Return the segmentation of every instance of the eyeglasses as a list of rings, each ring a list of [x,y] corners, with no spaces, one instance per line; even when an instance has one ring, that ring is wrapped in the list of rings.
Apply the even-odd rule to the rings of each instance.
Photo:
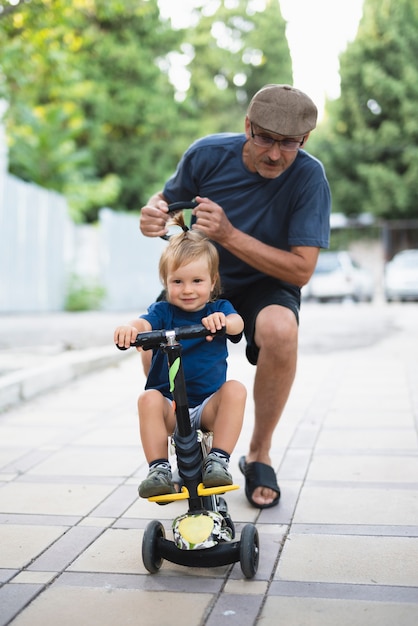
[[[280,150],[292,152],[298,150],[303,144],[305,140],[305,137],[300,141],[284,139],[282,140],[276,140],[269,136],[261,134],[254,134],[252,124],[250,124],[251,130],[251,136],[254,141],[254,144],[260,147],[267,148],[272,148],[276,142],[279,146]]]

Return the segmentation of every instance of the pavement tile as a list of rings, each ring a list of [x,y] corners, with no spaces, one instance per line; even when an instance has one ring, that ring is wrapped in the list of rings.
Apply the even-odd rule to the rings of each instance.
[[[287,626],[344,626],[394,626],[394,624],[405,626],[415,626],[418,619],[418,604],[403,604],[384,602],[375,602],[329,599],[281,597],[273,597],[269,596],[262,610],[259,623],[265,626],[277,626],[278,620]]]
[[[260,610],[262,602],[262,596],[252,595],[232,594],[228,593],[222,595],[206,621],[206,626],[217,626],[225,624],[229,626],[251,626],[256,623],[257,616]]]
[[[109,516],[114,518],[118,517],[128,509],[137,498],[136,489],[132,486],[123,484],[122,486],[116,487],[112,493],[101,502],[99,504],[94,510],[94,515],[97,519],[101,517],[107,517]]]
[[[0,626],[5,626],[11,623],[10,621],[21,611],[24,610],[31,600],[39,594],[43,587],[42,585],[32,584],[19,584],[21,585],[8,584],[0,588],[0,605],[1,609],[0,616]]]
[[[17,569],[27,566],[40,554],[46,549],[68,530],[68,527],[58,526],[31,526],[10,524],[12,525],[0,525],[1,567]]]
[[[81,484],[71,483],[55,484],[50,482],[34,483],[25,483],[17,482],[5,484],[0,490],[0,511],[5,512],[27,514],[62,515],[86,515],[113,490],[113,485],[89,484],[85,481]]]
[[[273,580],[269,588],[269,595],[305,598],[317,598],[379,602],[400,603],[415,603],[417,598],[415,587],[409,587],[393,586],[370,584],[361,584],[309,582]]]
[[[392,409],[388,409],[382,403],[382,406],[364,408],[360,407],[354,411],[343,404],[335,408],[328,411],[324,420],[324,427],[370,428],[393,428],[394,424],[398,429],[411,427],[414,422],[413,414],[409,405],[405,410],[400,410],[398,406]]]
[[[307,481],[346,481],[386,483],[418,483],[418,456],[401,456],[390,455],[380,456],[366,455],[360,456],[353,454],[341,455],[333,454],[315,454],[312,458],[307,476]]]
[[[7,582],[15,576],[20,571],[17,569],[8,569],[4,567],[3,569],[3,566],[0,570],[0,586]]]
[[[75,559],[78,554],[86,549],[102,532],[102,528],[82,527],[76,526],[71,528],[61,537],[47,549],[32,563],[28,567],[29,570],[36,571],[60,571],[65,569]]]
[[[86,526],[91,526],[99,528],[106,528],[110,526],[114,523],[114,518],[106,517],[96,517],[90,516],[82,519],[78,525],[79,527]]]
[[[263,595],[267,592],[268,586],[267,581],[261,580],[248,580],[242,578],[238,580],[230,579],[226,582],[224,589],[223,588],[224,593],[229,593],[237,595]]]
[[[31,447],[36,449],[48,443],[56,437],[59,429],[51,427],[50,429],[46,428],[39,428],[39,425],[34,424],[25,428],[24,439],[22,437],[22,428],[18,425],[9,425],[8,427],[2,428],[1,449],[13,448],[26,450],[28,446],[21,447],[23,442],[29,441]]]
[[[30,469],[47,458],[51,450],[49,448],[43,449],[38,449],[26,448],[24,452],[20,451],[16,451],[9,463],[3,467],[3,471],[7,473],[15,473],[20,476],[25,474]]]
[[[9,448],[2,447],[0,450],[0,480],[7,480],[3,476],[7,476],[10,472],[9,466],[18,459],[22,457],[26,452],[26,448],[20,447],[7,447]]]
[[[275,577],[279,580],[289,580],[402,586],[407,587],[418,587],[418,539],[407,537],[347,536],[321,535],[300,535],[291,533],[284,547]]]
[[[121,573],[130,574],[142,574],[147,573],[143,565],[141,555],[142,537],[143,533],[139,530],[132,530],[108,529],[100,537],[72,562],[68,569],[71,572],[75,571],[84,572],[92,571],[97,572]]]
[[[332,407],[335,408],[339,406],[343,406],[345,410],[350,409],[353,411],[375,409],[381,406],[385,407],[385,411],[392,410],[395,415],[397,411],[401,412],[411,410],[411,404],[408,392],[406,396],[400,392],[391,394],[382,399],[377,391],[373,396],[366,386],[362,389],[361,384],[362,380],[354,381],[351,386],[347,381],[345,391],[340,391],[333,399]],[[381,383],[383,390],[385,382]]]
[[[278,471],[278,479],[280,485],[281,480],[286,480],[302,481],[304,478],[311,462],[312,453],[311,449],[303,449],[292,447],[287,449],[286,453]]]
[[[358,449],[371,450],[383,450],[387,451],[400,450],[408,450],[415,451],[417,446],[415,429],[409,428],[398,429],[393,427],[390,429],[340,429],[323,429],[320,434],[316,443],[316,450],[319,452],[324,449],[339,450],[354,450]]]
[[[411,489],[404,489],[396,487],[389,488],[383,484],[381,488],[375,487],[342,487],[312,486],[306,485],[302,491],[297,506],[293,521],[297,523],[336,524],[379,524],[400,526],[407,525],[416,525],[418,518],[418,491]]]
[[[77,624],[86,624],[93,626],[135,625],[139,623],[149,626],[172,626],[174,615],[180,615],[183,626],[195,626],[200,623],[212,599],[211,594],[203,593],[184,594],[168,592],[161,594],[133,589],[119,590],[116,594],[111,588],[53,587],[48,589],[40,596],[21,614],[13,621],[13,626],[43,626],[56,623],[59,615],[59,626],[73,626]]]
[[[135,449],[135,452],[138,456],[138,449],[140,444],[137,420],[136,415],[134,419],[130,419],[133,425],[128,425],[121,424],[119,419],[117,424],[112,427],[104,428],[97,428],[90,432],[82,435],[73,442],[79,446],[99,447],[114,446],[124,448],[131,446]]]
[[[51,582],[56,576],[56,572],[46,571],[22,571],[13,578],[12,583],[15,584],[47,584]]]
[[[219,594],[224,586],[224,578],[209,576],[193,576],[194,569],[190,570],[184,568],[166,572],[162,569],[157,575],[143,574],[126,574],[103,572],[69,572],[68,570],[59,576],[54,583],[56,586],[67,587],[106,588],[116,593],[120,589],[129,589],[159,592],[171,591],[179,593],[193,593],[200,592],[204,589],[205,593],[214,594]]]
[[[410,526],[405,525],[401,526],[354,524],[353,525],[347,524],[336,525],[334,524],[300,524],[294,523],[292,526],[292,533],[314,534],[339,535],[350,535],[355,536],[359,535],[372,536],[385,536],[408,537],[418,538],[418,525]]]
[[[73,476],[126,476],[131,474],[137,466],[138,458],[137,450],[133,447],[109,447],[102,446],[101,448],[93,447],[87,448],[84,446],[70,446],[52,454],[46,459],[31,470],[28,474],[33,474],[46,476],[50,475]]]

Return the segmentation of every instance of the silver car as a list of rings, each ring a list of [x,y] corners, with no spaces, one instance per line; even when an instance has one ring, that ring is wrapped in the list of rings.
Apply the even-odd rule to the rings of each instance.
[[[332,301],[339,301],[350,299],[356,302],[364,301],[371,302],[374,296],[374,279],[372,273],[359,265],[347,251],[321,251],[319,256],[316,268],[308,284],[302,288],[302,298],[307,299],[313,299],[321,302]]]
[[[396,300],[404,301],[411,300],[418,300],[418,249],[413,249],[409,250],[405,250],[396,254],[391,261],[386,264],[384,275],[384,293],[386,301],[390,302]]]

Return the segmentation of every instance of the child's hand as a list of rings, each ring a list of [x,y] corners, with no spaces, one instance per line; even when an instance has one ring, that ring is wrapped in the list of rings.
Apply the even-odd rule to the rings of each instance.
[[[131,347],[131,343],[134,343],[139,331],[135,327],[127,325],[117,327],[114,333],[114,342],[120,347],[128,348]]]
[[[224,314],[220,312],[216,312],[204,318],[202,318],[201,322],[205,328],[207,328],[211,333],[215,334],[219,330],[226,326],[226,318]],[[207,341],[212,341],[214,337],[209,334],[206,338]]]

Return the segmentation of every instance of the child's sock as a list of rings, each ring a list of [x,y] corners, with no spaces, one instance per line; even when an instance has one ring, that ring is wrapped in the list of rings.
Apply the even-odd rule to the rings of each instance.
[[[160,458],[162,459],[157,459],[149,463],[149,470],[154,469],[158,467],[160,469],[166,470],[171,472],[171,466],[168,460],[169,459]]]
[[[213,456],[218,457],[228,468],[230,458],[230,454],[219,448],[212,448],[210,452]]]

